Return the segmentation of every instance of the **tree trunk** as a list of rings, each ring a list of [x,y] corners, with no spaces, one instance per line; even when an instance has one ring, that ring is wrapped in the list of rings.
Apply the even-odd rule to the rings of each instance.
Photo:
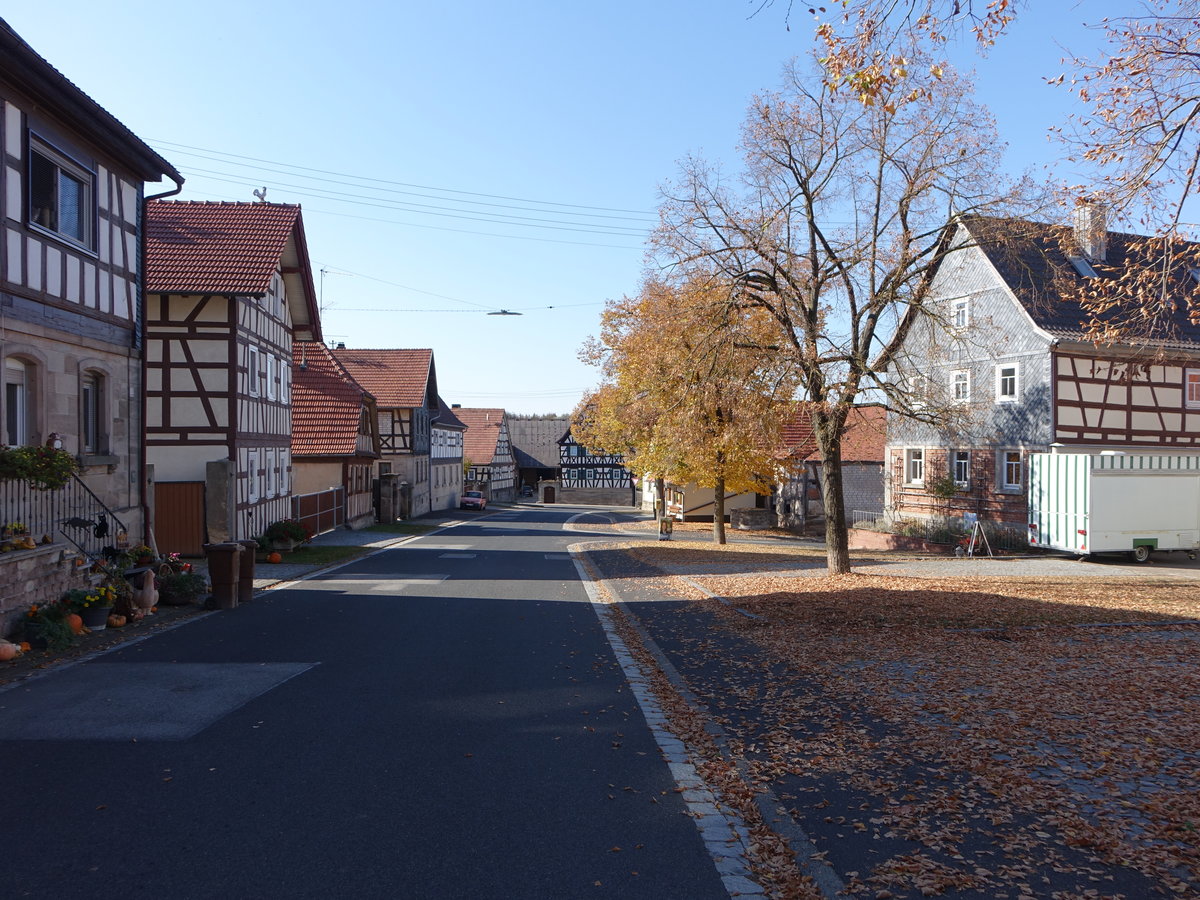
[[[716,484],[714,488],[713,519],[713,538],[715,543],[722,545],[726,544],[725,520],[725,480],[723,476],[719,476],[716,480]]]
[[[655,508],[656,516],[656,520],[661,520],[667,516],[665,492],[665,479],[661,477],[657,477],[654,482],[656,493]]]
[[[830,574],[849,574],[851,570],[848,546],[848,530],[846,522],[842,472],[841,439],[845,418],[845,413],[819,416],[814,421],[817,442],[823,458],[822,467],[822,494],[825,517],[825,530],[827,550],[827,567]]]

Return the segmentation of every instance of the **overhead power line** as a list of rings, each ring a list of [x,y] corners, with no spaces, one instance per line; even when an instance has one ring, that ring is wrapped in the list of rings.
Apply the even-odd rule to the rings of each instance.
[[[263,163],[275,170],[284,169],[295,170],[291,173],[310,172],[384,185],[472,197],[477,197],[561,208],[564,212],[571,209],[596,211],[594,212],[565,213],[575,215],[595,215],[601,213],[623,213],[644,218],[648,221],[653,221],[654,215],[651,211],[606,207],[526,198],[449,188],[444,188],[328,170],[230,153],[223,151],[161,140],[152,140],[151,143],[186,155],[194,155],[218,161],[228,161],[232,164],[254,168],[238,161],[244,160],[255,163]]]

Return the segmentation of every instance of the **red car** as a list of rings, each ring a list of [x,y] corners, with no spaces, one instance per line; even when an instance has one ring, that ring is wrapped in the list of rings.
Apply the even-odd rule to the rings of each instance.
[[[460,499],[460,509],[476,509],[482,511],[486,508],[487,502],[483,492],[475,490],[469,490],[464,492]]]

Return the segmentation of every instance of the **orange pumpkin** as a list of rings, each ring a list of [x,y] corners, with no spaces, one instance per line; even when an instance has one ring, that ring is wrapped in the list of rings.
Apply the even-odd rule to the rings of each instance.
[[[0,661],[10,661],[20,655],[22,651],[20,645],[4,641],[0,641]]]
[[[127,617],[122,615],[110,614],[107,619],[107,627],[116,628],[124,626],[127,621]]]
[[[268,563],[277,564],[282,562],[282,556],[280,552],[276,551],[272,551],[267,555],[266,560]]]
[[[71,613],[66,616],[66,622],[74,635],[80,635],[84,633],[84,626],[83,621],[80,615],[76,613]]]

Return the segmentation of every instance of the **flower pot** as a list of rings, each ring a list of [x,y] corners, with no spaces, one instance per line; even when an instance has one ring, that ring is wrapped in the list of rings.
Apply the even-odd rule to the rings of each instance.
[[[289,538],[277,538],[271,540],[271,549],[275,551],[291,552],[299,543]]]
[[[107,620],[112,611],[112,607],[92,606],[81,611],[80,614],[86,627],[93,631],[105,630],[107,626]]]

